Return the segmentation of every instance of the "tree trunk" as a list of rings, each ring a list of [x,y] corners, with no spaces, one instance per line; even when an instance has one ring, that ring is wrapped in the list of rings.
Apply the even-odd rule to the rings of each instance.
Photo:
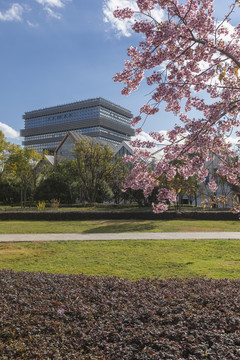
[[[20,192],[21,198],[21,208],[23,208],[23,191],[22,187]]]
[[[26,201],[27,193],[27,189],[25,186],[24,191],[24,209],[26,206]]]

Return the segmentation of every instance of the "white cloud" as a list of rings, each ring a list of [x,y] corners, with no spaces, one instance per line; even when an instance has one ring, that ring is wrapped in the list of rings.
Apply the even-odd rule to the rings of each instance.
[[[143,17],[139,14],[130,19],[120,20],[122,19],[116,19],[113,15],[113,11],[118,8],[122,9],[127,7],[132,9],[134,11],[139,11],[136,0],[104,0],[103,6],[104,22],[110,24],[112,28],[116,31],[118,36],[124,36],[129,37],[132,33],[131,27],[134,23],[136,18],[137,20]],[[155,20],[160,21],[162,20],[164,15],[163,11],[159,8],[150,12]]]
[[[223,28],[227,30],[228,32],[228,34],[220,34],[219,36],[225,43],[230,42],[231,42],[235,43],[234,39],[235,31],[235,27],[230,24],[229,22],[224,22],[221,26],[221,22],[217,22],[216,26],[220,26],[218,30],[218,34],[220,29],[221,30]]]
[[[0,21],[22,21],[23,17],[22,16],[24,12],[31,12],[31,7],[27,4],[23,4],[15,3],[11,5],[11,6],[8,10],[4,11],[0,11]],[[35,0],[38,4],[42,5],[44,9],[50,17],[56,18],[57,19],[61,19],[61,15],[55,11],[53,10],[56,9],[64,8],[66,4],[72,1],[73,0]],[[34,23],[27,19],[26,23],[31,27],[39,27],[37,26],[39,25]]]
[[[133,18],[131,19],[121,20],[114,17],[113,12],[113,11],[117,9],[118,7],[122,9],[123,8],[128,7],[137,12],[138,8],[135,0],[105,0],[103,4],[104,21],[105,23],[109,23],[112,27],[112,28],[116,30],[119,36],[123,35],[127,37],[131,36],[131,27],[134,22]]]
[[[64,7],[64,2],[61,0],[36,0],[38,3],[44,6],[52,8],[52,7],[56,7],[60,8]]]
[[[55,10],[54,12],[54,8],[58,8],[59,9],[65,7],[65,5],[67,2],[71,2],[73,0],[36,0],[36,2],[43,6],[44,9],[50,17],[58,19],[61,19],[61,14],[57,13]]]
[[[49,16],[57,19],[61,19],[61,15],[58,13],[52,10],[51,8],[47,7],[45,9]]]
[[[20,138],[19,137],[19,132],[18,132],[6,124],[5,124],[1,122],[0,123],[0,129],[4,134],[7,138],[14,139]]]
[[[22,14],[24,10],[23,6],[17,3],[14,3],[10,8],[10,9],[4,12],[4,13],[0,11],[0,20],[3,21],[21,21],[22,19]]]
[[[226,138],[226,142],[232,144],[234,151],[235,149],[236,151],[239,144],[239,139],[238,137],[230,136]]]
[[[27,20],[27,23],[30,27],[35,28],[39,27],[39,24],[35,23],[30,22],[32,21]]]
[[[157,142],[149,135],[150,134],[144,131],[141,131],[140,133],[131,138],[131,140],[135,140],[137,139],[141,141],[148,141],[153,142],[157,144]],[[168,140],[168,132],[165,130],[162,130],[158,131],[158,133],[164,136],[164,140],[161,143],[161,145],[165,145],[169,144]]]

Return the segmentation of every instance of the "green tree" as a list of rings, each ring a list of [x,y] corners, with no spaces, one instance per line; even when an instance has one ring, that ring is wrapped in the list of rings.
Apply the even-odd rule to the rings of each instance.
[[[9,155],[9,153],[12,149],[13,146],[8,142],[7,142],[5,137],[2,131],[0,131],[0,176],[2,176],[4,172],[5,166],[6,161]]]
[[[122,189],[122,185],[126,177],[129,172],[130,171],[128,166],[126,165],[122,159],[122,158],[117,157],[114,161],[113,167],[112,176],[109,177],[108,182],[113,194],[114,203],[119,204],[122,198],[123,200],[124,198]]]
[[[82,192],[87,202],[91,202],[92,203],[96,202],[97,197],[98,193],[102,186],[103,182],[109,183],[109,180],[112,179],[114,171],[114,154],[108,146],[104,146],[93,139],[87,139],[81,141],[76,145],[75,154],[78,172],[79,182],[79,186],[80,192]]]
[[[46,200],[50,201],[53,199],[58,199],[62,203],[72,203],[76,199],[77,195],[73,193],[72,184],[74,182],[74,178],[72,176],[73,167],[72,165],[72,161],[68,161],[62,164],[58,164],[54,170],[51,170],[42,177],[37,185],[35,192],[35,200]]]
[[[46,200],[50,201],[53,199],[57,199],[62,203],[66,203],[71,202],[71,199],[68,184],[63,180],[65,179],[54,172],[51,174],[45,179],[40,180],[35,192],[35,200]]]
[[[26,206],[27,195],[27,191],[32,188],[33,188],[34,184],[34,172],[33,168],[37,160],[40,156],[34,149],[26,148],[22,148],[19,146],[14,146],[11,150],[7,159],[5,163],[5,169],[9,177],[19,181],[20,185],[20,190],[21,206],[24,207]]]
[[[8,178],[10,177],[5,176],[6,174],[4,173],[2,177],[0,175],[0,202],[7,205],[17,203],[19,203],[20,199],[20,186],[19,182],[14,179]]]

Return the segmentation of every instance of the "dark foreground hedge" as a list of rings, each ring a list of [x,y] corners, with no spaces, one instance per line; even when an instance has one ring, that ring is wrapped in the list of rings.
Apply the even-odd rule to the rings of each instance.
[[[35,221],[40,220],[51,221],[94,220],[112,220],[116,219],[121,220],[164,220],[181,219],[204,220],[239,220],[239,214],[235,214],[230,211],[182,211],[184,212],[168,211],[160,214],[156,214],[151,211],[133,212],[135,211],[0,211],[0,220],[33,220]]]
[[[43,360],[54,359],[64,360],[91,359],[110,359],[119,360],[152,359],[156,360],[171,359],[210,359],[215,360],[240,359],[240,281],[192,279],[188,280],[143,280],[132,282],[116,278],[92,277],[81,275],[56,275],[41,273],[35,273],[0,271],[0,359],[39,359]]]

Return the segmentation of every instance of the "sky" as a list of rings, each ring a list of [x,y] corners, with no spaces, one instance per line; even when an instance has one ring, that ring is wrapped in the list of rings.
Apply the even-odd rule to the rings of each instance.
[[[112,78],[115,74],[123,69],[124,62],[127,58],[127,48],[132,45],[137,45],[140,39],[138,35],[132,33],[128,23],[120,22],[113,18],[112,12],[115,8],[129,5],[135,7],[135,0],[18,0],[14,1],[0,0],[0,41],[1,45],[0,70],[0,86],[1,90],[0,105],[0,128],[4,133],[8,140],[20,145],[22,140],[19,136],[20,129],[24,128],[23,114],[28,111],[96,97],[102,97],[130,110],[134,116],[138,115],[140,107],[147,102],[149,90],[144,84],[135,92],[126,97],[121,94],[122,84],[114,82]],[[163,131],[171,129],[178,119],[170,113],[166,113],[163,106],[160,111],[152,120],[148,119],[143,127],[144,132],[155,131]],[[231,0],[215,0],[217,11],[216,15],[220,18],[231,3]],[[156,15],[160,20],[164,14],[159,11]],[[232,20],[234,26],[238,20],[235,14]]]

